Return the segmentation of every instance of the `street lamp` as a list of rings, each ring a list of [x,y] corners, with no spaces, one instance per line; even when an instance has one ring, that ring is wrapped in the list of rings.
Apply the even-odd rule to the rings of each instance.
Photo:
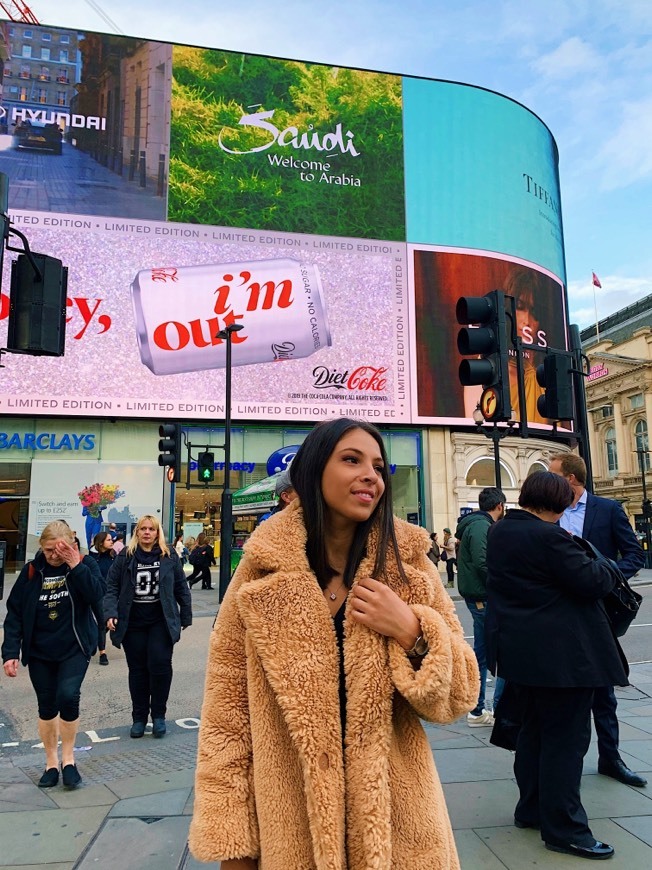
[[[224,456],[224,482],[221,501],[221,529],[219,575],[219,600],[221,604],[229,584],[231,572],[231,559],[233,524],[232,501],[232,492],[230,486],[231,411],[231,370],[232,334],[244,328],[242,324],[232,323],[219,332],[216,337],[226,341],[225,398],[225,433]]]
[[[652,558],[652,537],[650,527],[650,517],[652,513],[652,505],[647,497],[645,458],[650,452],[643,448],[639,448],[635,451],[638,456],[642,482],[642,509],[645,539],[646,543],[646,554],[645,552],[646,567],[650,567]]]
[[[499,442],[506,436],[514,434],[513,429],[516,424],[516,420],[512,418],[508,423],[506,428],[499,428],[495,422],[490,428],[484,426],[485,419],[481,409],[480,404],[478,404],[472,414],[477,430],[493,441],[495,478],[495,486],[501,489],[501,470],[500,463]]]

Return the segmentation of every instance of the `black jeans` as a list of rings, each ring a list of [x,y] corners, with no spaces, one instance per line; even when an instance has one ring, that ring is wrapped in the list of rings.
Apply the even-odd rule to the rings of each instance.
[[[188,584],[192,587],[200,578],[202,582],[201,589],[207,589],[211,587],[211,575],[209,566],[195,566],[192,573],[188,578]]]
[[[162,619],[150,625],[127,630],[122,641],[129,670],[129,687],[132,703],[133,722],[147,722],[151,710],[152,718],[165,718],[167,704],[173,675],[172,662],[173,644],[165,621]]]
[[[517,742],[514,769],[520,795],[515,811],[515,817],[521,821],[535,825],[539,824],[543,841],[558,845],[574,844],[581,846],[592,846],[595,840],[589,827],[586,813],[581,802],[580,787],[584,758],[589,746],[591,734],[590,715],[594,692],[593,688],[558,688],[519,686],[524,702],[523,719]]]
[[[449,583],[454,583],[454,567],[457,563],[456,557],[448,557],[446,561],[447,578]]]
[[[88,667],[89,659],[80,651],[62,661],[48,661],[31,657],[28,663],[29,676],[37,696],[39,718],[43,720],[53,720],[58,714],[63,721],[74,722],[79,718],[80,688]]]

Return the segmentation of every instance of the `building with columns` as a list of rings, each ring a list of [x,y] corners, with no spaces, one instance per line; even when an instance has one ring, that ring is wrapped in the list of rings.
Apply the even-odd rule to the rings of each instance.
[[[652,496],[652,477],[647,478],[651,464],[649,449],[649,426],[652,422],[652,294],[581,332],[583,349],[590,362],[590,373],[586,386],[589,429],[595,493],[619,500],[641,537],[645,534],[643,500]]]

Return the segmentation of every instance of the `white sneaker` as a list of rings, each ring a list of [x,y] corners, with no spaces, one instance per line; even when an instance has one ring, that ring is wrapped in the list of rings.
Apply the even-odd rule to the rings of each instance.
[[[475,715],[471,713],[467,714],[467,723],[469,727],[477,727],[494,726],[494,717],[492,712],[485,709],[481,714]]]

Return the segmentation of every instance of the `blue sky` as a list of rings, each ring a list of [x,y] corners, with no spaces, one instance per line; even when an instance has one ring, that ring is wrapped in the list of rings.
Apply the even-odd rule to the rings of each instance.
[[[596,319],[591,274],[595,270],[603,286],[596,294],[599,319],[652,292],[652,1],[646,0],[459,0],[455,6],[448,0],[334,0],[321,4],[296,0],[274,3],[265,0],[241,0],[236,4],[202,0],[28,0],[41,23],[109,32],[113,30],[97,11],[98,5],[126,35],[461,81],[493,89],[525,104],[549,126],[558,143],[571,320],[584,327]]]

